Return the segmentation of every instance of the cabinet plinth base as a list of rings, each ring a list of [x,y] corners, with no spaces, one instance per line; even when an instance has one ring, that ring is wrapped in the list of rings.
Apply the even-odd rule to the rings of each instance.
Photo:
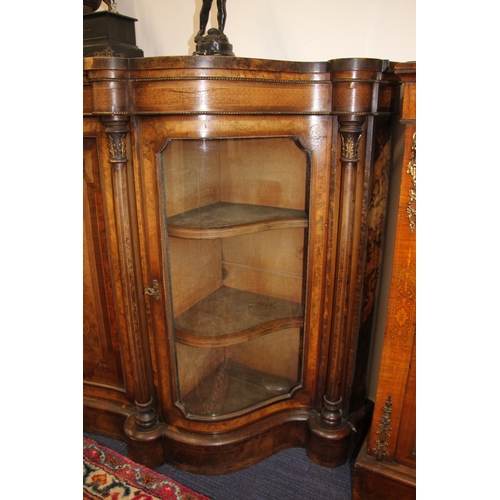
[[[337,467],[342,465],[351,457],[355,454],[359,446],[362,442],[370,425],[373,411],[373,402],[367,399],[364,405],[351,415],[349,419],[341,425],[336,427],[328,427],[322,421],[320,415],[316,413],[309,418],[308,425],[310,431],[308,444],[306,449],[308,457],[316,464],[327,467]]]
[[[88,398],[84,398],[83,411],[83,428],[85,432],[93,433],[106,436],[115,439],[123,441],[125,438],[123,427],[126,420],[133,412],[133,408],[111,402]]]
[[[304,447],[307,439],[307,423],[310,413],[302,410],[297,410],[292,412],[277,414],[237,431],[217,434],[199,434],[189,433],[165,426],[164,442],[166,459],[169,464],[190,472],[208,475],[219,475],[234,472],[251,466],[281,450],[293,447]]]
[[[161,423],[149,431],[138,431],[134,414],[126,420],[124,425],[125,439],[128,455],[131,460],[151,468],[157,467],[165,463],[165,457],[163,447],[163,426]]]
[[[125,440],[127,447],[127,454],[130,459],[151,468],[157,467],[166,462],[181,469],[195,473],[209,475],[220,475],[238,471],[253,465],[284,449],[295,447],[305,448],[308,456],[314,463],[327,467],[341,466],[350,458],[369,425],[373,403],[369,400],[365,405],[352,415],[344,425],[330,429],[323,427],[318,413],[310,409],[297,409],[276,414],[241,429],[213,434],[201,434],[180,429],[161,423],[149,431],[138,430],[134,414],[128,416],[122,415],[114,418],[126,419],[120,433],[103,432],[92,426],[87,431]]]

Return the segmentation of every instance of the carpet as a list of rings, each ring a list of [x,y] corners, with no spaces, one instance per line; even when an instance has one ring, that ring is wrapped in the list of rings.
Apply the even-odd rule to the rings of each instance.
[[[88,438],[83,437],[83,500],[174,500],[210,500],[209,497],[203,496],[163,475],[137,464]]]
[[[290,448],[281,451],[248,468],[227,474],[210,476],[185,471],[166,463],[153,470],[215,500],[275,500],[279,499],[294,500],[351,500],[352,479],[354,459],[339,467],[329,468],[316,465],[308,457],[304,448]],[[84,432],[84,436],[124,456],[128,455],[126,443],[111,438]]]

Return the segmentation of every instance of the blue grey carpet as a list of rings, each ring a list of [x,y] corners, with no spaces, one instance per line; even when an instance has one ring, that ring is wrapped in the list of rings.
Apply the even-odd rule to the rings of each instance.
[[[216,476],[205,476],[184,471],[165,464],[154,470],[197,492],[210,497],[214,500],[307,500],[311,499],[320,500],[351,500],[352,470],[353,461],[332,469],[316,465],[309,460],[304,449],[292,448],[280,452],[244,470],[228,474]],[[126,457],[126,443],[94,434],[85,433],[84,435]]]

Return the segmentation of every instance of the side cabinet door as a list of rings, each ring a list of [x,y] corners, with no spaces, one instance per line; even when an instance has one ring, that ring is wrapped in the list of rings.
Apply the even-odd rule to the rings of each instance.
[[[102,128],[97,119],[85,120],[83,146],[83,233],[83,294],[84,298],[83,311],[84,427],[90,431],[108,426],[109,433],[118,437],[122,435],[122,424],[128,413],[126,408],[131,406],[127,392],[126,375],[123,370],[123,354],[120,347],[119,335],[120,329],[120,314],[116,291],[119,266],[115,251],[113,251],[114,229],[110,174],[105,168],[101,144]],[[112,418],[108,425],[102,421],[103,414]]]

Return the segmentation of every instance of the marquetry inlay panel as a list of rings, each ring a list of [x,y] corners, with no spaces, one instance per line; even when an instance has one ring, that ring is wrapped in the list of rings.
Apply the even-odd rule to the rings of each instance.
[[[412,338],[415,318],[416,298],[415,293],[416,281],[415,270],[416,264],[415,248],[409,247],[406,254],[406,258],[401,260],[401,266],[395,276],[395,293],[392,300],[389,319],[392,326],[390,333],[387,337],[389,343],[397,349],[406,347],[410,338]]]
[[[84,193],[83,204],[84,218],[84,242],[83,255],[84,277],[83,286],[84,290],[84,340],[83,349],[84,381],[120,387],[124,386],[119,350],[114,300],[112,290],[112,280],[106,233],[106,223],[100,177],[96,137],[85,137],[84,142],[84,173],[83,177]]]
[[[411,360],[401,418],[401,430],[399,434],[395,455],[398,462],[411,467],[416,467],[416,375],[416,342],[414,342],[412,350]]]
[[[318,104],[327,100],[331,92],[330,88],[322,82],[306,83],[290,83],[286,85],[279,85],[268,82],[262,83],[254,80],[240,81],[236,82],[232,81],[203,79],[198,81],[188,81],[191,87],[186,92],[186,81],[142,82],[132,82],[132,98],[136,112],[150,114],[160,113],[169,114],[183,114],[191,112],[199,113],[248,113],[267,114],[275,112],[281,114],[287,114],[283,109],[291,109],[295,113],[328,113],[329,109]]]
[[[366,235],[367,240],[366,255],[362,293],[362,306],[360,318],[360,327],[357,348],[357,359],[355,375],[355,381],[351,403],[355,408],[365,395],[367,375],[365,370],[360,368],[366,366],[370,353],[372,326],[376,312],[375,306],[378,295],[380,283],[380,272],[383,255],[383,245],[385,234],[385,216],[387,208],[389,188],[389,175],[391,163],[391,136],[386,127],[381,126],[389,121],[387,117],[378,117],[379,124],[375,144],[373,169],[365,184],[369,192],[369,205],[367,212],[367,231],[370,236]]]

